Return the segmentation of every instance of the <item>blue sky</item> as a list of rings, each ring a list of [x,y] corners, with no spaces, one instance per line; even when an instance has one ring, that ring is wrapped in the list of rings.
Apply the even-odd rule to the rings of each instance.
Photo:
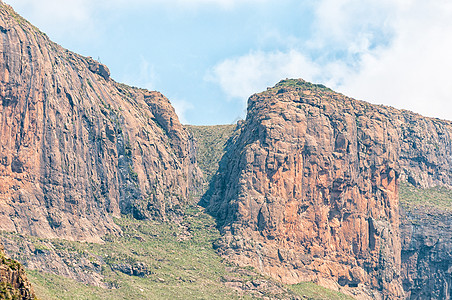
[[[425,115],[452,120],[452,2],[444,0],[427,1],[421,0],[320,0],[316,1],[220,0],[4,0],[19,13],[49,35],[52,40],[75,52],[98,59],[109,67],[113,78],[117,81],[162,92],[171,100],[184,124],[219,124],[232,123],[245,116],[247,98],[252,94],[261,91],[285,78],[300,78],[325,85],[354,98],[411,110]]]

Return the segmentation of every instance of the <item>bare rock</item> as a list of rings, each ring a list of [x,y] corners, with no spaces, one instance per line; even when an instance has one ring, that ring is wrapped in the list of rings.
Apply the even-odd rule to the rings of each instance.
[[[106,80],[109,80],[110,76],[110,72],[107,66],[104,65],[95,60],[90,57],[88,57],[87,60],[89,68],[90,71],[94,73],[99,75]]]
[[[26,276],[24,268],[17,262],[13,260],[5,257],[3,247],[0,243],[0,299],[18,299],[29,300],[36,299],[36,297],[31,286],[31,285]]]
[[[138,263],[130,264],[124,263],[113,266],[112,268],[130,276],[133,276],[144,277],[150,274],[151,274],[151,272],[146,264],[142,262],[136,262]]]
[[[213,245],[220,253],[240,265],[251,265],[262,272],[286,283],[296,283],[302,281],[321,281],[325,278],[333,279],[341,290],[362,298],[388,297],[392,299],[404,298],[401,274],[401,246],[399,224],[398,182],[403,179],[419,186],[452,185],[452,122],[426,118],[413,113],[354,100],[332,91],[324,86],[311,84],[302,80],[287,80],[266,91],[249,97],[247,118],[227,146],[227,152],[220,163],[219,171],[204,198],[210,212],[216,216],[224,236]]]
[[[432,207],[420,207],[417,209],[401,209],[401,216],[402,256],[402,266],[403,284],[404,288],[407,292],[407,299],[430,299],[434,300],[445,299],[450,299],[452,292],[452,212],[447,210],[442,210]]]
[[[114,82],[110,77],[107,67],[92,59],[75,54],[50,41],[47,36],[19,16],[7,4],[0,4],[0,23],[1,31],[0,50],[3,54],[0,59],[0,230],[48,238],[64,238],[70,240],[101,242],[101,237],[108,233],[119,234],[119,229],[114,223],[111,217],[120,217],[121,213],[130,214],[139,219],[153,218],[165,220],[177,212],[177,208],[189,202],[190,195],[196,191],[203,178],[194,161],[188,134],[182,127],[169,100],[160,93],[130,87]]]

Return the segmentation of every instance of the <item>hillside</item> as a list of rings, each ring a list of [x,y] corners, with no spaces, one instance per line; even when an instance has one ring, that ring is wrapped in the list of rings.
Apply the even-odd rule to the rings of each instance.
[[[197,162],[204,175],[206,184],[208,184],[217,171],[219,162],[226,151],[225,147],[229,139],[232,135],[237,125],[225,125],[203,126],[183,125],[190,132],[194,139],[196,146],[196,152]]]
[[[129,217],[114,220],[123,233],[121,236],[111,235],[104,236],[104,244],[76,242],[58,239],[46,239],[3,232],[1,239],[12,250],[15,257],[25,262],[29,277],[39,298],[43,299],[74,299],[75,296],[82,299],[250,299],[328,299],[350,299],[345,295],[307,283],[287,287],[276,281],[261,275],[251,268],[242,268],[230,263],[218,256],[211,244],[220,237],[213,218],[208,215],[198,206],[186,207],[179,223],[139,220]]]
[[[114,81],[106,65],[62,48],[0,1],[0,200],[0,236],[7,256],[0,250],[1,298],[34,297],[19,261],[27,271],[38,297],[45,299],[238,299],[450,299],[452,287],[452,122],[421,116],[411,112],[351,99],[324,86],[299,79],[287,79],[249,98],[246,119],[234,125],[202,126],[181,125],[170,101],[161,93],[128,86]]]

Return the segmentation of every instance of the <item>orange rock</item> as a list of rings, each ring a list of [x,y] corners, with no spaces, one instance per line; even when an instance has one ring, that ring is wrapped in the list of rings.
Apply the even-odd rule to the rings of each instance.
[[[342,290],[355,291],[366,286],[382,297],[400,299],[404,297],[401,279],[401,250],[399,224],[398,179],[407,180],[421,186],[440,184],[452,185],[451,158],[452,122],[424,118],[416,114],[354,100],[323,87],[300,80],[286,80],[262,93],[254,95],[248,99],[248,114],[239,134],[228,147],[229,152],[223,159],[216,182],[213,183],[209,209],[217,218],[227,237],[230,228],[240,228],[240,231],[232,231],[234,238],[252,242],[235,249],[225,240],[219,243],[219,252],[242,265],[251,265],[266,273],[287,283],[293,283],[309,278],[322,277],[335,281]],[[280,253],[276,257],[268,253]],[[303,256],[303,264],[297,260]],[[249,247],[256,243],[260,247]]]
[[[182,127],[169,100],[160,93],[130,87],[114,82],[111,78],[107,67],[92,59],[75,54],[50,41],[48,37],[19,16],[7,4],[0,4],[0,25],[2,29],[0,44],[0,149],[0,229],[51,238],[59,237],[74,240],[101,242],[101,237],[107,233],[119,233],[119,229],[114,223],[112,217],[120,217],[121,213],[129,213],[138,218],[165,218],[176,211],[178,206],[189,202],[189,194],[194,193],[202,181],[200,172],[193,162],[194,148],[188,134]]]

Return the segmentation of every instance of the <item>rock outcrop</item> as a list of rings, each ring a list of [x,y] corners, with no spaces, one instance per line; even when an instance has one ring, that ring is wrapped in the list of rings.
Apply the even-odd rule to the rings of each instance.
[[[160,93],[130,87],[114,82],[107,67],[92,59],[75,54],[50,41],[47,36],[18,15],[7,4],[0,5],[0,229],[48,238],[58,237],[67,239],[99,242],[104,234],[117,232],[118,228],[111,217],[120,217],[121,213],[133,214],[137,219],[152,218],[164,219],[188,201],[190,193],[196,190],[201,180],[201,176],[190,150],[192,146],[187,133],[181,125],[170,102]]]
[[[241,265],[250,265],[271,276],[287,283],[313,281],[354,294],[361,298],[382,298],[399,299],[404,297],[401,273],[401,246],[399,224],[398,182],[406,180],[418,186],[452,185],[452,122],[426,118],[413,113],[351,99],[320,85],[314,85],[301,80],[285,80],[264,92],[249,97],[247,117],[235,137],[231,139],[217,174],[204,198],[211,213],[215,215],[223,232],[223,237],[215,245],[220,253]]]
[[[5,256],[3,247],[0,243],[0,299],[18,299],[29,300],[36,299],[30,283],[27,278],[24,270],[22,266],[17,262],[6,257]]]

